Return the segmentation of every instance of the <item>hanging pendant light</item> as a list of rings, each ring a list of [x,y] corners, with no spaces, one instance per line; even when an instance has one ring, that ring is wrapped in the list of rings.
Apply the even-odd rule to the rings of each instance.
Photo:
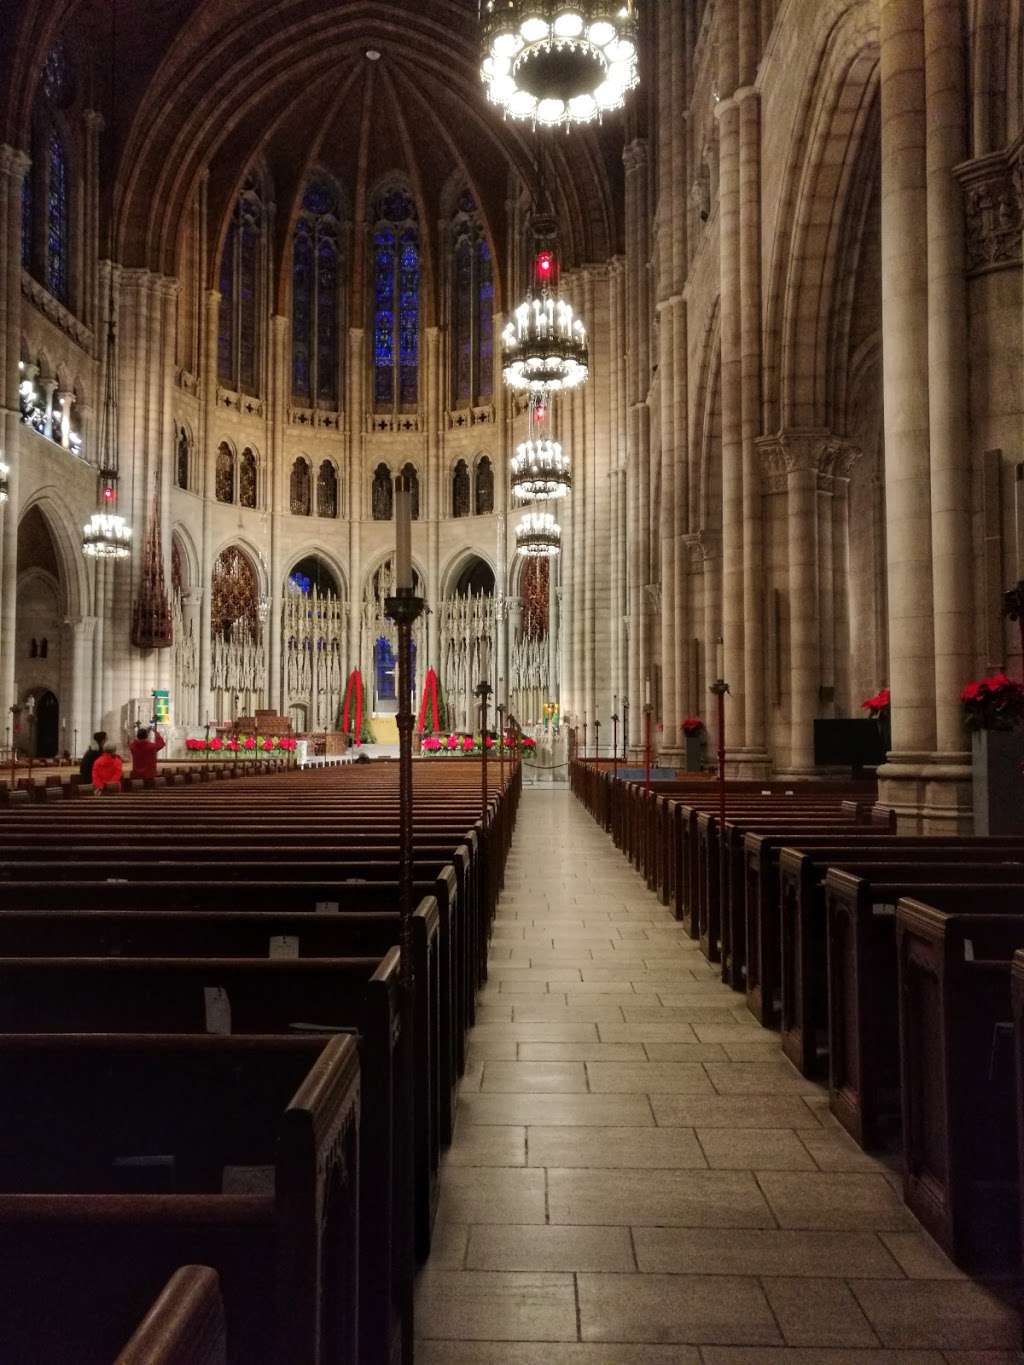
[[[561,529],[550,512],[530,512],[523,517],[516,529],[516,544],[517,552],[528,557],[555,557],[561,552]]]
[[[533,228],[538,249],[534,258],[532,295],[519,305],[502,335],[504,381],[509,388],[540,396],[571,390],[586,382],[589,376],[589,352],[586,330],[570,303],[558,294],[558,258],[554,247],[555,227],[553,219],[538,217]]]
[[[523,502],[554,500],[567,496],[572,486],[570,461],[561,444],[543,434],[543,426],[548,414],[547,405],[534,399],[530,406],[530,434],[527,440],[519,444],[511,463],[511,488],[513,496]]]
[[[510,117],[549,127],[585,125],[624,106],[626,94],[638,84],[638,34],[635,0],[489,0],[480,0],[483,51],[481,74],[490,101]]]
[[[127,559],[131,553],[132,530],[127,521],[118,511],[117,359],[114,297],[113,226],[111,222],[110,238],[111,246],[106,347],[106,370],[98,478],[98,506],[83,530],[82,554],[95,559]],[[114,95],[117,89],[116,76],[116,0],[111,0],[111,122],[112,134],[116,126]]]

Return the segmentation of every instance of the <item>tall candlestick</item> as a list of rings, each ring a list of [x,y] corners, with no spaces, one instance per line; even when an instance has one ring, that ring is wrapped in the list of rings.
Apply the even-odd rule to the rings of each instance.
[[[644,688],[644,706],[650,706],[651,702],[651,686],[650,679],[649,677],[645,679]]]
[[[720,636],[716,643],[716,679],[720,680],[724,678],[724,641]]]
[[[396,479],[395,494],[396,538],[396,588],[398,592],[411,591],[413,586],[411,551],[412,497],[408,481],[403,474]]]

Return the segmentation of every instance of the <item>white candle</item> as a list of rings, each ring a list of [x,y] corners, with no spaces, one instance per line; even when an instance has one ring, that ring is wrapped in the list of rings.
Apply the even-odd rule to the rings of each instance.
[[[398,591],[412,590],[413,584],[411,557],[411,538],[412,506],[411,491],[403,474],[396,479],[395,509],[396,517],[396,586]]]
[[[724,640],[720,637],[716,643],[716,680],[724,680]]]
[[[650,678],[646,678],[644,686],[644,702],[645,706],[649,706],[651,703],[651,689]]]

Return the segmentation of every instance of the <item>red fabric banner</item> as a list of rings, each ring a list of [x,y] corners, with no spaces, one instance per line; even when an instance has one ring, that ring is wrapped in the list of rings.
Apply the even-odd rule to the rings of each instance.
[[[352,706],[353,698],[355,705],[355,729],[353,737],[354,747],[361,747],[361,741],[363,710],[363,686],[360,669],[353,669],[349,677],[344,698],[342,718],[342,732],[351,733]]]
[[[425,677],[422,700],[417,723],[417,732],[424,732],[424,723],[429,713],[431,724],[431,733],[437,735],[439,728],[438,680],[435,669],[431,667],[427,672]]]

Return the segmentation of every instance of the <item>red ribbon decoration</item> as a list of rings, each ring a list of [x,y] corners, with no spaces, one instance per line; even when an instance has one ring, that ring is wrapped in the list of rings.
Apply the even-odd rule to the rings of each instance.
[[[436,671],[431,667],[427,672],[425,677],[422,700],[417,723],[417,731],[422,733],[424,729],[424,723],[429,708],[432,723],[431,727],[432,733],[436,735],[439,729],[439,715],[438,682]]]
[[[351,705],[354,692],[355,700],[355,733],[353,739],[354,747],[361,747],[361,741],[363,706],[363,685],[360,670],[354,669],[350,674],[347,685],[343,704],[342,729],[343,733],[351,733],[350,721],[351,717]]]

